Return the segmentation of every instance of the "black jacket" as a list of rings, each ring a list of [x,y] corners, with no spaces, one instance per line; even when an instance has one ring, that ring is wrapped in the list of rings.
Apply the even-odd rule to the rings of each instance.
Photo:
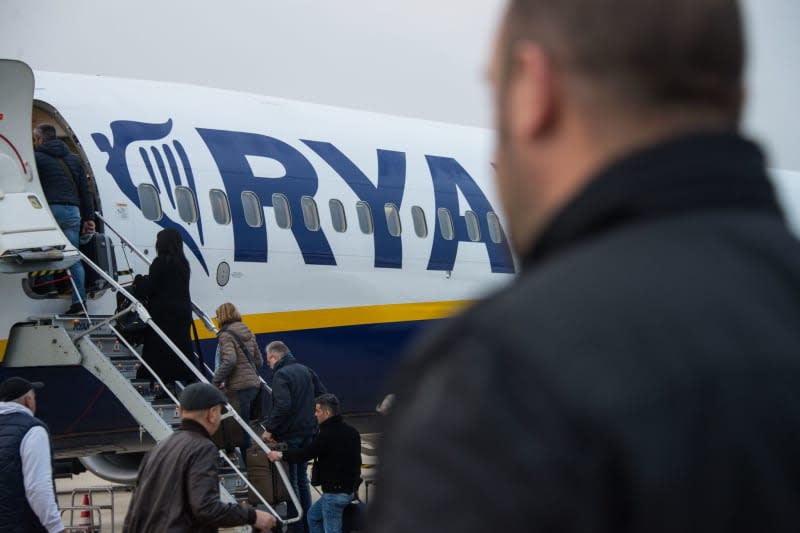
[[[256,514],[253,508],[220,501],[218,472],[217,467],[218,451],[203,427],[196,422],[184,420],[180,428],[173,434],[158,444],[145,458],[140,465],[137,482],[123,526],[123,533],[215,533],[218,527],[231,527],[256,523]]]
[[[291,449],[282,452],[285,460],[290,463],[302,463],[317,457],[321,486],[324,493],[353,493],[359,484],[361,463],[360,444],[360,435],[356,429],[344,422],[340,414],[326,420],[319,425],[319,432],[307,448]]]
[[[786,532],[800,529],[800,312],[800,247],[785,225],[765,173],[763,157],[757,147],[733,134],[699,134],[680,137],[640,152],[605,169],[555,217],[523,259],[523,272],[512,285],[454,320],[418,350],[396,384],[397,400],[384,435],[378,495],[374,502],[372,530],[387,533],[404,531],[605,532]]]
[[[65,143],[57,138],[35,146],[35,157],[38,172],[46,198],[49,204],[57,204],[79,206],[83,221],[94,220],[94,204],[91,192],[89,190],[87,176],[80,159],[70,151]],[[63,162],[70,171],[71,175],[66,172]]]
[[[190,272],[177,257],[159,255],[155,258],[150,266],[148,276],[136,276],[134,293],[147,300],[147,307],[154,321],[188,358],[193,359],[190,332],[192,317],[190,290]],[[143,356],[146,361],[160,376],[168,381],[181,380],[189,383],[195,379],[194,375],[163,340],[150,328],[146,328],[144,341]],[[139,373],[140,379],[148,379],[149,373],[141,366]]]
[[[264,426],[271,433],[275,439],[282,441],[295,437],[310,437],[315,433],[317,424],[314,414],[316,397],[327,392],[325,388],[314,371],[298,362],[291,354],[287,354],[276,363],[272,382],[272,407]]]

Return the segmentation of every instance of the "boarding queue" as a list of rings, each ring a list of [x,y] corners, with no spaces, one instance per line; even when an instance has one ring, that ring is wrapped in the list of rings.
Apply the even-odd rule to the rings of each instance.
[[[123,532],[214,532],[217,528],[250,525],[261,531],[271,530],[277,523],[276,516],[252,506],[220,501],[218,472],[219,446],[241,457],[259,458],[259,453],[247,453],[252,443],[239,432],[235,442],[223,439],[221,443],[212,439],[220,430],[224,405],[231,403],[243,419],[254,423],[255,399],[260,402],[258,370],[264,361],[255,339],[232,304],[226,302],[218,310],[218,317],[223,317],[220,330],[220,358],[212,383],[194,383],[184,387],[179,396],[181,424],[170,436],[157,444],[143,459],[123,527]],[[266,361],[273,370],[271,411],[258,422],[264,429],[262,438],[271,447],[283,446],[285,451],[262,454],[263,461],[284,461],[289,467],[289,481],[301,504],[304,518],[289,525],[289,531],[314,533],[342,531],[342,512],[355,499],[360,481],[360,433],[343,420],[338,399],[326,389],[314,371],[298,362],[284,343],[276,340],[265,347]],[[8,533],[39,531],[54,533],[65,531],[55,497],[50,445],[46,424],[35,417],[36,395],[45,384],[12,377],[0,384],[0,459],[3,471],[0,484],[0,530]],[[312,506],[307,467],[312,459],[320,474],[320,496]],[[297,509],[289,508],[287,517],[296,516]]]

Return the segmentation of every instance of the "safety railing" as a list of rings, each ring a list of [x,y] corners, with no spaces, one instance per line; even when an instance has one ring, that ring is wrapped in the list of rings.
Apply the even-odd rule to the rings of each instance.
[[[120,240],[123,246],[127,246],[132,252],[149,266],[152,262],[148,257],[131,242],[111,225],[99,212],[95,212],[95,214],[103,223],[105,228],[113,232]],[[208,330],[216,335],[218,331],[211,318],[198,306],[192,301],[192,309],[194,313],[203,323]]]
[[[153,320],[146,308],[137,298],[81,252],[79,253],[84,262],[113,287],[124,295],[132,304],[124,311],[135,311],[141,320],[157,334],[179,359],[183,364],[187,366],[200,382],[209,383],[206,378]],[[285,519],[280,516],[251,483],[247,477],[221,449],[219,454],[239,476],[267,509],[283,524],[289,524],[303,520],[303,509],[284,469],[280,463],[274,463],[292,502],[297,512],[297,516]],[[159,383],[163,390],[176,405],[180,403],[162,380],[145,361],[142,357],[111,323],[115,319],[125,313],[119,312],[93,325],[88,329],[75,337],[76,341],[103,326],[107,325],[122,342]],[[249,435],[254,445],[259,447],[266,453],[271,451],[261,437],[255,433],[247,422],[243,420],[230,404],[226,403],[227,413],[221,418],[225,419],[231,417],[235,420],[245,433]],[[119,236],[117,232],[106,223],[106,226]]]
[[[121,244],[129,249],[148,266],[152,263],[151,259],[140,250],[129,240],[112,226],[99,212],[95,212],[96,216],[103,222],[105,228],[114,233],[120,240]],[[192,309],[194,313],[203,323],[207,330],[211,332],[216,336],[219,334],[219,331],[211,318],[199,306],[192,302]],[[273,391],[261,375],[258,375],[261,385],[269,394]],[[209,373],[209,375],[213,375],[214,371],[205,363],[203,363],[205,368]],[[196,354],[199,358],[201,354]]]

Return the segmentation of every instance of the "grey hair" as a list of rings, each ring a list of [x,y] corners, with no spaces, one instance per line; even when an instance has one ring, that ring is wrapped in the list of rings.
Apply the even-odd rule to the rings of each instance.
[[[290,351],[287,345],[280,340],[271,342],[267,345],[265,349],[265,354],[274,353],[280,357],[278,358],[282,358],[290,353]]]

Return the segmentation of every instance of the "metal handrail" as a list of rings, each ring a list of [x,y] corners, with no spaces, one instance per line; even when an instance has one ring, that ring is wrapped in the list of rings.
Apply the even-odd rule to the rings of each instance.
[[[153,261],[148,257],[118,231],[103,217],[101,213],[95,212],[96,216],[103,221],[105,227],[112,231],[121,241],[123,245],[128,247],[132,252],[149,266]],[[204,324],[207,330],[211,332],[216,336],[219,332],[213,321],[199,306],[192,302],[192,310]],[[257,375],[260,381],[262,386],[267,392],[271,394],[272,390],[268,383],[264,379],[261,375]],[[203,363],[207,371],[213,376],[214,372],[206,363]]]
[[[79,251],[80,258],[112,286],[132,302],[132,306],[142,321],[153,330],[190,370],[200,382],[209,383],[206,378],[153,320],[149,313],[142,303],[84,254]],[[242,472],[228,460],[232,467],[254,492],[265,506],[272,511],[278,521],[284,524],[295,523],[303,518],[304,511],[283,467],[280,463],[275,463],[279,474],[297,511],[297,516],[284,520],[277,514],[254,487],[250,483]],[[116,315],[102,321],[99,325],[107,324],[159,383],[170,398],[179,406],[178,401],[156,373],[149,366],[133,347],[128,342],[110,323]],[[264,442],[240,416],[230,404],[226,403],[227,412],[223,418],[233,417],[240,426],[250,437],[254,445],[258,446],[266,453],[273,451]],[[220,450],[222,456],[227,457],[224,452]],[[80,336],[86,335],[85,331]],[[118,235],[116,231],[110,228]]]
[[[128,247],[132,252],[149,266],[153,261],[141,251],[131,242],[112,226],[99,212],[95,212],[95,215],[103,222],[105,227],[112,231],[121,241],[123,245]],[[218,330],[211,319],[199,306],[192,302],[192,309],[208,330],[216,335]]]

